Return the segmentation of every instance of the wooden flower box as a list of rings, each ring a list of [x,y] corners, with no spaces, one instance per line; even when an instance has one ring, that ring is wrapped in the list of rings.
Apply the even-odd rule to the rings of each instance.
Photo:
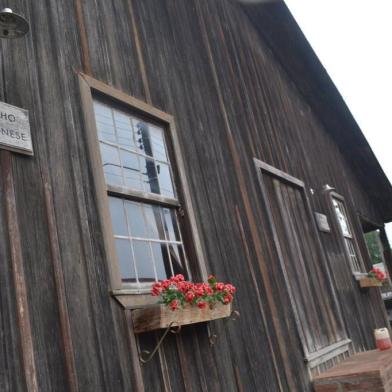
[[[135,333],[140,333],[159,329],[168,328],[172,322],[174,326],[172,327],[209,321],[229,317],[232,312],[232,308],[231,304],[224,305],[218,302],[212,309],[208,307],[204,309],[200,309],[195,306],[185,305],[184,309],[179,309],[174,311],[164,305],[156,305],[144,308],[132,310],[132,316],[133,324]]]
[[[361,288],[378,287],[382,286],[382,282],[376,279],[368,277],[364,277],[359,280],[359,284]]]

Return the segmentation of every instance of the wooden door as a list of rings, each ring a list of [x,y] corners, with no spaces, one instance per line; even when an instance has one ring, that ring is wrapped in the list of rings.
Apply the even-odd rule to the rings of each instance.
[[[348,340],[336,294],[332,284],[330,272],[325,258],[322,252],[321,244],[313,215],[308,202],[303,182],[260,161],[256,161],[262,193],[279,260],[289,296],[287,303],[291,305],[295,318],[299,336],[303,347],[304,359],[311,363],[310,367],[318,366],[324,360],[330,359],[348,350]]]

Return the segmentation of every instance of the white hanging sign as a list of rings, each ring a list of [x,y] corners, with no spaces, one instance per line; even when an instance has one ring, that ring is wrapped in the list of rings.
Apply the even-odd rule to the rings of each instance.
[[[328,221],[327,216],[323,214],[316,212],[315,211],[315,215],[317,224],[319,230],[323,232],[330,232],[331,230]]]
[[[0,148],[10,150],[22,154],[33,155],[33,150],[31,137],[29,120],[28,115],[28,111],[2,102],[0,102]]]

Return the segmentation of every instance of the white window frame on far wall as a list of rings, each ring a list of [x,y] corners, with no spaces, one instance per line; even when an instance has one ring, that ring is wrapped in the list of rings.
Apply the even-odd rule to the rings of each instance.
[[[163,112],[139,100],[84,74],[79,74],[79,82],[81,93],[87,140],[89,160],[91,165],[101,226],[103,232],[105,253],[108,261],[111,288],[112,294],[123,297],[146,293],[152,284],[126,284],[122,281],[116,251],[109,205],[109,195],[129,203],[142,203],[185,212],[184,222],[181,222],[180,227],[186,225],[188,235],[184,240],[187,253],[192,265],[187,269],[189,275],[196,273],[200,279],[206,279],[207,275],[204,253],[199,236],[192,202],[173,116]],[[168,160],[173,168],[175,164],[175,176],[172,176],[174,187],[174,194],[163,195],[117,184],[107,184],[104,175],[94,108],[94,100],[112,103],[114,108],[118,107],[135,117],[152,124],[157,124],[165,133],[165,143],[171,142],[168,154]],[[169,241],[166,237],[160,242]],[[178,241],[179,244],[183,242],[181,237]]]

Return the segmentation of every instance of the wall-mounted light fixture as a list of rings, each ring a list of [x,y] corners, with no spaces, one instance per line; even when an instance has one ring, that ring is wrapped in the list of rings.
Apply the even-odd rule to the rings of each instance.
[[[335,190],[335,188],[330,186],[331,185],[325,184],[322,188],[322,192],[325,193],[327,193]]]
[[[24,36],[29,30],[29,24],[25,18],[15,13],[9,8],[4,8],[0,13],[0,38],[18,38]]]
[[[5,102],[0,102],[0,126],[2,130],[0,137],[0,148],[27,155],[33,156],[33,149],[30,130],[30,125],[28,115],[28,111],[16,106],[11,105]],[[14,39],[23,37],[29,30],[29,24],[25,18],[15,13],[9,8],[4,8],[0,13],[0,39]],[[6,97],[5,90],[6,86],[3,82],[3,96]],[[4,72],[4,63],[2,67]]]

